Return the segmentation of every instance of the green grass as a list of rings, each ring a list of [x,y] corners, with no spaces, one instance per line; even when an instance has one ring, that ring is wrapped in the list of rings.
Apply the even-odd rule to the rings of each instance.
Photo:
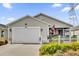
[[[58,40],[60,38],[58,36],[54,36],[53,35],[52,40]]]

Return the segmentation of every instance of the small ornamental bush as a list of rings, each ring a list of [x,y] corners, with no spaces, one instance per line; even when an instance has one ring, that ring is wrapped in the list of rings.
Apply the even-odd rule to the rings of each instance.
[[[55,54],[57,50],[61,48],[60,47],[57,43],[50,43],[48,49],[49,52],[48,53],[52,55],[54,52]]]
[[[8,43],[8,41],[4,39],[0,39],[0,46],[4,45]]]
[[[70,44],[66,43],[68,44],[64,43],[61,43],[63,44],[60,44],[60,50],[64,52],[66,52],[66,51],[71,49]]]
[[[79,42],[74,42],[70,43],[70,45],[71,49],[75,51],[79,49]]]
[[[54,41],[53,43],[45,44],[44,45],[40,47],[39,51],[40,51],[40,55],[53,55],[55,56],[58,55],[58,56],[62,56],[63,54],[65,55],[69,53],[70,54],[74,55],[75,54],[75,51],[78,51],[76,52],[77,55],[79,54],[78,52],[79,52],[79,42],[72,42],[72,43],[61,43],[61,44],[55,43]],[[71,53],[71,51],[74,51]],[[72,53],[73,53],[73,54]]]
[[[47,54],[48,50],[47,52],[48,45],[44,45],[40,47],[39,52],[40,50],[40,55],[44,55]]]
[[[73,35],[72,38],[77,38],[77,35]]]
[[[0,41],[0,46],[5,44],[5,42],[4,41]]]
[[[8,40],[5,40],[5,44],[8,44]]]
[[[56,53],[57,50],[61,48],[60,47],[57,43],[48,43],[50,44],[46,44],[42,46],[39,50],[40,51],[40,55],[44,55],[48,54],[51,55],[55,53]]]

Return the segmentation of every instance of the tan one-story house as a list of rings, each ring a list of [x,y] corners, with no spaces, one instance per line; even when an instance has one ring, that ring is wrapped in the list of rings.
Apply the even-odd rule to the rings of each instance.
[[[49,29],[53,27],[53,24],[55,26],[56,30],[56,34],[63,36],[68,35],[70,35],[69,30],[70,32],[70,29],[74,26],[72,25],[67,23],[59,20],[57,19],[44,14],[41,13],[36,15],[33,17],[37,18],[42,21],[48,22],[50,25],[49,24]]]
[[[54,25],[56,29],[56,33],[51,35],[61,35],[62,36],[69,35],[69,29],[73,26],[65,22],[59,20],[51,17],[45,14],[40,13],[38,14],[34,16],[26,16],[19,19],[15,21],[8,24],[7,23],[8,31],[8,38],[11,42],[12,43],[41,43],[39,42],[48,43],[49,42],[48,38],[50,34],[50,30]]]
[[[2,24],[0,24],[0,39],[8,39],[8,35],[7,26]]]

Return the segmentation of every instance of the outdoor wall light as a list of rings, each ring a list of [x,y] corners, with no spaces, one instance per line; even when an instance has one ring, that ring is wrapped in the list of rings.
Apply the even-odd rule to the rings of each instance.
[[[43,31],[42,27],[41,29],[41,33]]]
[[[52,25],[48,25],[50,29],[51,26]]]
[[[27,28],[27,23],[25,23],[25,28]]]
[[[9,31],[12,32],[12,29],[10,27]]]

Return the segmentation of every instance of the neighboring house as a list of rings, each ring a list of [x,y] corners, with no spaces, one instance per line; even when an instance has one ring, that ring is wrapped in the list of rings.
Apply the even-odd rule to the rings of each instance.
[[[79,25],[72,28],[72,33],[75,35],[79,35]]]
[[[2,38],[7,39],[8,39],[7,27],[6,25],[0,24],[0,39],[4,39]]]
[[[66,35],[68,33],[69,33],[70,26],[71,27],[73,26],[69,24],[64,22],[51,17],[41,13],[37,15],[33,17],[29,16],[26,16],[15,21],[11,23],[7,24],[8,28],[8,38],[11,42],[12,43],[41,43],[41,40],[44,44],[45,43],[49,42],[48,38],[50,34],[49,30],[54,26],[56,29],[56,33],[54,34],[63,36]]]

